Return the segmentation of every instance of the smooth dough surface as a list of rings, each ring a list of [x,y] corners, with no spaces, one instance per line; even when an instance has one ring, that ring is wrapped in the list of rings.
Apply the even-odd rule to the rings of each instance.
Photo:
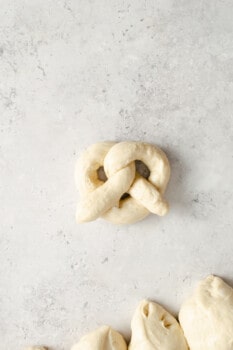
[[[73,346],[71,350],[127,350],[127,346],[125,341],[121,334],[117,332],[110,327],[108,326],[103,326],[98,329],[84,336],[78,343]]]
[[[133,317],[131,325],[132,331],[132,336],[131,341],[129,346],[129,350],[188,350],[187,344],[184,337],[182,330],[177,321],[174,317],[161,306],[156,303],[143,300],[139,305]]]
[[[163,217],[168,211],[168,203],[163,199],[163,195],[170,177],[170,167],[169,162],[164,152],[157,147],[146,143],[138,142],[122,142],[118,143],[108,142],[103,142],[97,144],[91,145],[80,157],[76,167],[75,178],[76,184],[80,194],[80,202],[78,206],[76,215],[77,221],[81,223],[91,221],[101,217],[116,224],[129,224],[144,219],[150,212]],[[148,180],[136,173],[135,160],[143,162],[150,170]],[[104,182],[99,179],[97,173],[102,166],[108,179]],[[124,200],[120,199],[126,192],[131,196]]]
[[[184,302],[180,310],[179,319],[185,335],[191,350],[233,350],[233,289],[218,277],[212,276],[208,276],[205,280],[199,283],[198,287],[191,298]]]
[[[24,350],[48,350],[46,347],[36,346],[29,347],[31,346],[24,348]]]

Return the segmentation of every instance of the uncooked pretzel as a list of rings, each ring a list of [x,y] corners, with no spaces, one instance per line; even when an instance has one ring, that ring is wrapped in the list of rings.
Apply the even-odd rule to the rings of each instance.
[[[76,183],[80,193],[81,200],[78,206],[76,216],[78,222],[85,222],[92,221],[100,217],[117,224],[130,224],[145,218],[150,212],[162,216],[166,214],[168,210],[168,203],[163,199],[162,195],[166,188],[170,175],[170,168],[168,160],[164,152],[157,147],[146,143],[136,142],[122,142],[118,143],[110,142],[105,142],[92,145],[83,153],[78,162],[75,175]],[[136,159],[141,161],[150,169],[150,174],[147,180],[136,172],[135,163]],[[98,170],[103,166],[107,179],[105,182],[98,179]],[[120,199],[126,193],[130,194],[128,198]]]

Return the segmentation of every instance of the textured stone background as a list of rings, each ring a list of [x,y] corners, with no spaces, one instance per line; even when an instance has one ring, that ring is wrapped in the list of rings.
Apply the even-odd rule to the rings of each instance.
[[[147,297],[161,302],[173,312],[177,312],[181,302],[191,291],[197,280],[212,272],[233,281],[233,184],[233,2],[229,0],[188,0],[131,1],[75,0],[17,0],[11,4],[6,0],[1,0],[0,27],[0,234],[0,329],[1,349],[16,350],[28,344],[46,344],[55,350],[67,350],[83,333],[107,322],[128,337],[130,333],[129,321],[138,301]],[[165,219],[151,216],[140,223],[127,227],[117,227],[100,220],[86,225],[75,224],[76,192],[73,179],[74,164],[81,149],[93,142],[107,140],[142,140],[158,144],[166,151],[172,165],[172,176],[166,196],[171,204],[171,212]]]

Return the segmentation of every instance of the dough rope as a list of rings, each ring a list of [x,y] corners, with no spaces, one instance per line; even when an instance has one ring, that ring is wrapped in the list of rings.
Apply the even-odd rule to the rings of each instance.
[[[83,153],[78,162],[75,174],[76,183],[80,194],[81,200],[78,206],[76,216],[78,223],[92,221],[100,217],[116,224],[129,224],[141,220],[147,216],[150,212],[162,216],[166,214],[168,210],[168,204],[162,197],[170,177],[170,168],[168,160],[164,152],[157,147],[146,143],[136,142],[122,142],[118,143],[110,142],[105,142],[92,145]],[[146,179],[136,172],[135,161],[140,160],[149,168],[150,172],[148,179]],[[97,170],[103,166],[108,180],[104,182],[98,178]],[[125,199],[120,199],[124,193],[129,193],[129,197]]]

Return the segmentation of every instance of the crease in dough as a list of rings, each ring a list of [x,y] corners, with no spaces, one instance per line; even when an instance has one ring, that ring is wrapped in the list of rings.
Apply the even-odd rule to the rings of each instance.
[[[192,296],[182,304],[179,315],[179,319],[185,335],[191,350],[233,350],[233,289],[220,278],[212,275],[200,282],[200,283]]]
[[[156,303],[145,300],[143,300],[139,305],[136,310],[131,323],[132,333],[131,341],[129,346],[129,350],[188,350],[187,344],[180,326],[176,319],[167,311],[163,307]]]

